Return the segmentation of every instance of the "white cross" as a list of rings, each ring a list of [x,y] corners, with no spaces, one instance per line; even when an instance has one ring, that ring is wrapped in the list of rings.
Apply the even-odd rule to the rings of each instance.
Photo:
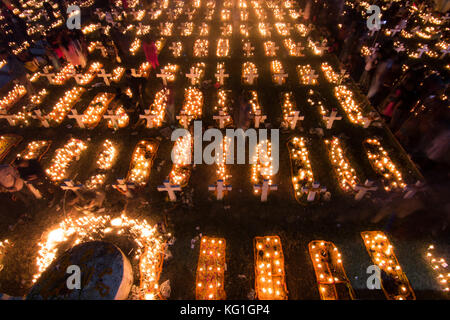
[[[448,47],[444,49],[441,49],[442,54],[440,58],[441,59],[443,59],[449,52],[450,54],[450,46],[446,46]]]
[[[109,78],[113,75],[109,74],[107,74],[104,69],[100,69],[100,70],[97,75],[98,77],[102,77],[104,81],[107,86],[110,86],[110,82]]]
[[[304,50],[304,46],[303,48],[300,44],[297,44],[296,46],[295,44],[294,51],[295,56],[302,56],[302,51]]]
[[[394,35],[402,30],[398,24],[394,29],[390,29],[389,31],[390,31],[392,36],[396,36]]]
[[[32,115],[32,118],[41,121],[41,123],[45,128],[49,128],[50,126],[48,121],[49,117],[47,116],[42,115],[42,114],[41,110],[37,109],[35,110],[34,111],[35,115]]]
[[[40,73],[40,76],[42,76],[46,77],[49,83],[52,84],[53,80],[53,77],[56,75],[53,73],[46,72],[44,73]]]
[[[243,76],[245,77],[247,82],[251,85],[253,85],[254,81],[254,79],[258,78],[258,74],[252,69],[250,69],[250,71],[246,74]]]
[[[379,120],[381,119],[372,113],[365,117],[362,118],[363,122],[363,128],[367,128],[374,122]]]
[[[245,51],[246,55],[246,57],[250,57],[253,53],[254,47],[252,47],[250,42],[245,42],[243,46],[243,50]]]
[[[83,186],[84,185],[80,184],[75,185],[73,181],[68,179],[67,179],[59,186],[64,190],[70,190],[74,192],[79,198],[84,199],[80,192],[79,191]]]
[[[67,118],[74,119],[75,119],[77,123],[80,128],[85,128],[83,121],[84,114],[78,114],[77,110],[75,109],[73,109],[71,110],[72,114],[67,116],[69,117]]]
[[[15,125],[15,120],[14,122],[15,115],[11,115],[6,113],[6,110],[0,110],[0,119],[6,119],[11,127]]]
[[[226,115],[224,111],[220,110],[219,113],[219,115],[215,116],[213,116],[213,120],[218,120],[219,122],[219,126],[221,129],[224,128],[225,124],[230,121],[231,117],[228,115]]]
[[[276,55],[276,51],[280,48],[276,46],[275,45],[273,42],[270,42],[267,48],[268,52],[268,56],[274,56]]]
[[[375,191],[379,188],[375,186],[373,186],[374,182],[369,180],[366,180],[364,184],[365,185],[356,185],[354,188],[355,191],[357,191],[354,198],[355,200],[360,201],[365,195],[367,193],[371,191]]]
[[[409,185],[404,188],[404,191],[406,191],[403,197],[405,199],[410,199],[415,196],[414,195],[420,191],[422,191],[426,188],[424,188],[425,184],[421,181],[417,181],[414,185]]]
[[[153,123],[153,120],[158,117],[155,115],[150,114],[150,110],[148,109],[144,110],[145,114],[140,114],[139,117],[141,119],[145,119],[146,121],[146,127],[149,128],[153,128],[154,121]]]
[[[209,191],[215,191],[217,200],[222,200],[225,192],[233,190],[231,185],[224,185],[224,184],[223,180],[217,180],[216,185],[210,185],[208,188]]]
[[[178,120],[183,120],[184,118],[184,128],[186,128],[187,130],[189,123],[189,119],[190,121],[191,116],[186,114],[185,112],[181,112],[180,115],[176,116],[177,121]]]
[[[421,58],[424,52],[428,52],[429,50],[428,46],[427,45],[426,43],[425,45],[417,50],[417,51],[419,54],[419,56],[417,57]]]
[[[171,202],[175,202],[176,200],[175,190],[176,191],[181,191],[181,189],[180,185],[176,185],[170,184],[169,180],[165,180],[164,182],[163,180],[163,185],[158,186],[157,189],[158,191],[162,192],[167,191],[168,193],[169,198]]]
[[[142,75],[143,74],[139,71],[137,71],[137,69],[132,68],[131,70],[130,68],[132,76],[135,77],[141,77]]]
[[[307,84],[309,85],[313,84],[314,80],[318,79],[318,74],[316,74],[314,69],[310,69],[309,73],[307,75]]]
[[[323,116],[323,120],[327,122],[326,128],[329,129],[331,129],[333,125],[334,121],[338,120],[342,120],[342,116],[337,116],[337,110],[334,108],[333,108],[329,116]]]
[[[178,51],[178,47],[176,42],[172,42],[170,47],[167,48],[170,49],[172,52],[173,55],[177,49]]]
[[[405,51],[405,48],[403,43],[402,43],[397,47],[395,49],[398,53],[401,52]]]
[[[269,185],[269,180],[265,179],[264,179],[262,185],[254,185],[254,189],[256,193],[257,192],[260,190],[261,190],[261,202],[266,202],[267,200],[268,195],[269,191],[276,190],[277,190],[277,185]]]
[[[327,49],[328,51],[328,46],[326,46],[325,42],[320,43],[322,44],[316,45],[316,48],[323,54]]]
[[[218,73],[215,74],[215,76],[218,80],[221,85],[225,84],[224,83],[224,78],[230,77],[229,76],[229,74],[226,74],[223,69],[220,69]]]
[[[255,128],[259,128],[260,123],[264,123],[265,119],[266,121],[267,116],[263,115],[261,115],[261,111],[260,110],[256,110],[256,113],[255,111],[254,116]]]
[[[167,78],[171,76],[171,73],[165,72],[167,71],[162,71],[161,73],[156,75],[158,79],[159,78],[162,78],[163,84],[165,86],[167,86]]]
[[[195,80],[195,79],[200,77],[200,74],[198,73],[194,73],[196,68],[192,67],[189,74],[186,74],[186,77],[189,78],[190,78],[192,86],[193,84],[194,86]]]
[[[298,111],[294,111],[292,116],[287,116],[286,119],[289,125],[291,130],[294,130],[296,126],[297,122],[297,121],[301,120],[300,121],[304,120],[304,116],[302,116],[298,115],[301,113]]]
[[[188,10],[186,10],[186,14],[189,20],[192,20],[194,13],[195,15],[196,10],[194,9],[190,11]]]
[[[108,119],[112,122],[113,126],[116,130],[119,128],[118,120],[120,119],[121,115],[116,115],[112,110],[108,110],[108,114],[103,115],[103,116],[104,119]]]
[[[302,187],[301,191],[304,193],[308,193],[307,197],[307,201],[310,202],[314,201],[317,193],[323,193],[327,191],[326,187],[320,187],[320,183],[316,182],[314,182],[310,188],[306,187]]]
[[[127,198],[132,198],[133,196],[130,190],[130,189],[134,189],[135,187],[134,183],[126,182],[126,180],[122,178],[118,179],[117,178],[117,183],[113,184],[112,183],[112,187],[121,192],[125,194]]]
[[[288,74],[284,73],[277,73],[273,75],[278,85],[282,85],[283,83],[283,79],[288,77]]]

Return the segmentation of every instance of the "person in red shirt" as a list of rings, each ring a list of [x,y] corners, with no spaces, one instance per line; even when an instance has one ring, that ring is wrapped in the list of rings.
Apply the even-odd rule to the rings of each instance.
[[[159,67],[158,55],[157,50],[155,43],[151,37],[147,36],[148,37],[144,38],[143,45],[144,52],[146,57],[146,60],[151,64],[153,69],[156,69],[156,67]]]

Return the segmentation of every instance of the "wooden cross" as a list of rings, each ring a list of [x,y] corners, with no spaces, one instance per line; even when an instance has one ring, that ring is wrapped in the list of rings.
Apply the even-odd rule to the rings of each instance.
[[[220,69],[218,73],[215,74],[215,76],[218,80],[221,85],[225,84],[224,83],[224,78],[230,77],[229,76],[229,74],[226,74],[223,69]]]
[[[379,115],[378,117],[375,113],[371,113],[366,117],[364,117],[362,118],[363,122],[363,128],[367,128],[374,122],[380,120]]]
[[[71,110],[72,114],[67,116],[69,117],[67,118],[74,119],[75,119],[77,123],[80,128],[85,128],[83,121],[84,114],[78,114],[77,110],[75,109],[73,109]]]
[[[394,29],[390,29],[389,31],[391,32],[391,36],[396,36],[394,35],[402,30],[398,24]]]
[[[427,45],[426,43],[425,45],[417,50],[417,51],[419,54],[418,58],[421,58],[424,52],[428,52],[429,50],[428,46]]]
[[[126,182],[127,181],[123,178],[119,178],[121,179],[117,179],[117,183],[113,184],[112,183],[112,187],[124,194],[125,194],[126,197],[131,198],[133,197],[133,194],[131,193],[131,189],[134,189],[135,187],[134,183]]]
[[[31,118],[39,120],[41,123],[45,128],[49,128],[50,126],[48,121],[49,117],[47,116],[42,115],[42,111],[38,109],[34,110],[33,112],[36,114],[31,116],[33,117]]]
[[[70,190],[74,192],[80,199],[84,199],[84,198],[79,191],[83,186],[82,184],[77,184],[75,185],[73,181],[68,179],[67,179],[59,186],[64,190]]]
[[[165,86],[167,86],[167,78],[171,76],[171,73],[169,73],[165,71],[161,72],[162,73],[155,75],[159,78],[162,78],[163,84]]]
[[[176,115],[177,120],[185,120],[183,121],[184,123],[183,127],[186,129],[189,127],[189,120],[191,120],[191,116],[187,114],[183,111],[179,113],[181,114],[177,116]]]
[[[230,121],[231,117],[228,115],[226,115],[224,111],[220,110],[218,115],[213,116],[213,120],[218,120],[219,124],[219,128],[224,128],[225,124]]]
[[[320,183],[316,182],[314,182],[310,188],[306,187],[302,187],[301,191],[304,193],[308,193],[307,197],[307,201],[310,202],[314,201],[317,193],[323,193],[327,191],[326,187],[320,187]]]
[[[298,115],[301,113],[298,111],[294,111],[292,115],[291,116],[287,116],[286,119],[291,130],[294,130],[296,126],[297,122],[297,121],[301,120],[300,121],[304,120],[304,116],[302,116]]]
[[[261,189],[261,202],[266,202],[267,200],[268,195],[269,191],[276,190],[277,190],[277,185],[269,185],[269,181],[268,179],[264,179],[262,185],[254,185],[254,190],[255,192],[259,192]]]
[[[244,77],[245,77],[247,82],[251,85],[253,85],[254,81],[254,79],[258,78],[258,74],[253,71],[255,70],[251,69],[250,70],[246,75],[245,73]]]
[[[176,199],[175,191],[181,191],[181,189],[180,185],[176,185],[170,184],[169,180],[164,180],[163,183],[163,185],[158,186],[157,189],[158,191],[163,192],[165,191],[168,192],[168,195],[171,202],[175,202],[176,200]]]
[[[405,51],[405,48],[403,43],[399,43],[401,44],[397,47],[395,49],[398,53],[401,52]]]
[[[223,180],[219,179],[221,180],[217,180],[216,185],[210,185],[208,188],[209,191],[215,191],[216,193],[216,199],[218,200],[222,200],[225,192],[233,190],[231,185],[224,185],[224,184]]]
[[[366,193],[373,191],[375,191],[379,188],[375,186],[373,186],[374,182],[369,180],[366,180],[364,184],[365,185],[356,185],[354,188],[355,191],[357,191],[354,198],[355,200],[359,201],[364,197]]]
[[[264,123],[265,119],[266,121],[267,116],[263,115],[261,115],[261,110],[256,110],[254,114],[254,116],[255,128],[259,128],[260,123]]]
[[[328,51],[328,46],[326,46],[325,42],[323,42],[318,45],[316,45],[316,48],[323,54],[327,49]]]
[[[133,77],[141,77],[142,75],[143,74],[139,71],[136,71],[138,70],[133,68],[131,69],[130,70]]]
[[[177,42],[172,42],[170,47],[167,48],[170,49],[172,52],[173,55],[175,52],[178,48],[177,44],[175,43]]]
[[[188,10],[186,10],[186,14],[189,20],[192,20],[194,13],[195,15],[196,10],[194,9],[190,11]]]
[[[342,120],[342,116],[337,116],[337,109],[333,108],[329,116],[323,116],[323,120],[327,122],[326,128],[329,129],[331,129],[333,125],[334,121],[338,120]]]
[[[153,123],[153,120],[158,117],[155,115],[150,114],[151,111],[148,109],[144,110],[145,114],[140,114],[139,117],[141,119],[145,119],[146,121],[146,127],[149,128],[153,128],[154,121]]]
[[[189,78],[190,78],[192,86],[193,84],[194,86],[195,80],[195,79],[200,77],[200,74],[199,73],[195,73],[195,69],[196,68],[192,67],[189,74],[186,74],[186,77]]]
[[[425,190],[425,185],[422,181],[418,181],[413,185],[409,185],[404,188],[404,191],[406,191],[403,197],[405,199],[410,199],[414,197],[416,193],[420,192]]]
[[[109,78],[113,75],[105,73],[105,70],[104,69],[100,69],[100,70],[97,75],[98,77],[102,77],[104,81],[107,86],[110,86],[110,82]]]
[[[7,115],[6,110],[1,109],[3,110],[0,110],[0,119],[6,119],[8,122],[10,126],[14,126],[15,124],[14,118],[17,116],[8,114]]]
[[[282,85],[283,83],[284,78],[287,78],[288,76],[288,74],[284,73],[277,73],[273,75],[278,85]]]

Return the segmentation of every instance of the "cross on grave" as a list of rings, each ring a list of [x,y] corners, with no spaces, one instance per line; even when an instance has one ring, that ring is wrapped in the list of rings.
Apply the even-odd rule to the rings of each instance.
[[[161,72],[162,73],[155,75],[158,77],[156,78],[161,78],[163,82],[163,85],[166,86],[167,86],[167,78],[171,76],[171,73],[169,73],[165,71]]]
[[[167,191],[168,193],[169,198],[171,202],[175,202],[176,200],[175,190],[176,191],[181,191],[181,189],[180,185],[176,185],[170,184],[169,180],[164,180],[163,183],[164,184],[159,186],[158,185],[157,190],[161,192]]]
[[[224,128],[225,124],[230,121],[231,117],[228,115],[226,115],[224,111],[220,110],[218,115],[213,116],[213,120],[218,120],[220,129]]]
[[[53,78],[55,75],[54,73],[44,72],[45,73],[40,73],[40,77],[42,76],[46,77],[50,85],[51,83],[52,85],[53,79]]]
[[[318,45],[316,45],[316,47],[322,54],[325,53],[326,50],[328,50],[328,46],[324,43],[326,42],[324,41]]]
[[[108,110],[108,114],[103,115],[104,120],[105,119],[109,119],[112,123],[115,130],[117,130],[119,127],[118,120],[120,119],[121,115],[116,115],[112,110]]]
[[[317,193],[323,193],[327,191],[327,188],[325,187],[320,187],[320,183],[316,182],[314,182],[310,188],[306,187],[302,187],[301,191],[304,193],[308,193],[307,197],[307,201],[310,202],[314,201]]]
[[[107,74],[104,69],[99,69],[101,70],[97,73],[97,77],[102,77],[104,81],[107,86],[110,86],[111,82],[110,84],[110,79],[108,79],[112,76],[111,74]]]
[[[15,120],[14,122],[15,115],[8,114],[7,115],[6,110],[0,110],[0,119],[6,119],[11,127],[15,125]]]
[[[426,13],[428,14],[423,15],[423,20],[425,24],[428,23],[429,19],[430,20],[432,16],[430,13]]]
[[[448,13],[443,17],[441,18],[445,20],[443,21],[446,21],[450,19],[450,14]]]
[[[288,74],[284,73],[277,73],[273,75],[278,85],[282,85],[283,81],[283,79],[288,77]]]
[[[254,47],[252,47],[250,42],[245,42],[243,46],[243,51],[245,51],[246,57],[250,57],[253,53]]]
[[[137,34],[142,35],[146,34],[146,31],[148,31],[148,26],[146,25],[144,25],[141,23],[140,22],[136,28],[137,31],[136,32]]]
[[[391,36],[395,36],[395,34],[396,34],[402,30],[398,24],[394,29],[390,29],[389,31],[391,32]]]
[[[198,73],[194,73],[196,68],[192,67],[189,74],[185,74],[187,75],[185,76],[191,80],[191,84],[194,85],[194,83],[195,79],[200,77],[200,74]]]
[[[425,45],[417,50],[417,51],[419,54],[418,58],[421,58],[424,52],[428,52],[429,50],[428,46],[425,43]]]
[[[150,13],[151,17],[155,17],[157,15],[158,11],[157,9],[153,8],[150,10],[149,11],[149,15]],[[170,12],[173,16],[173,12],[171,11]]]
[[[406,50],[403,43],[402,43],[397,47],[395,49],[398,53],[402,52]]]
[[[379,27],[375,27],[373,28],[372,28],[369,34],[370,37],[375,36],[373,35],[381,29]]]
[[[220,85],[224,85],[224,78],[230,77],[229,76],[229,74],[226,74],[223,69],[220,69],[218,73],[215,74],[215,76],[218,80],[220,84]]]
[[[304,116],[300,116],[299,114],[301,113],[298,111],[294,111],[292,116],[287,116],[286,119],[291,130],[294,130],[296,126],[297,122],[297,121],[301,121],[304,120]]]
[[[32,115],[32,118],[35,119],[39,120],[41,123],[45,128],[49,128],[50,126],[48,120],[49,119],[48,116],[46,116],[42,115],[42,111],[38,109],[34,110],[35,115]]]
[[[363,122],[363,128],[367,128],[375,122],[380,120],[380,117],[373,113],[369,113],[367,117],[364,117],[362,118]]]
[[[247,74],[244,75],[244,76],[247,82],[251,85],[255,84],[254,83],[254,81],[257,77],[258,79],[258,74],[253,71],[255,70],[251,69],[250,70]]]
[[[183,111],[184,112],[180,112],[180,115],[176,116],[177,120],[184,120],[184,125],[183,125],[186,130],[189,126],[189,121],[191,118],[191,116],[187,114]]]
[[[173,55],[175,52],[178,48],[178,45],[177,47],[176,42],[172,42],[170,47],[167,48],[170,49],[172,52]]]
[[[270,56],[274,56],[276,55],[276,51],[280,48],[277,46],[276,47],[274,43],[270,43],[268,47],[267,48],[269,57]]]
[[[32,18],[29,17],[34,15],[35,14],[31,11],[32,12],[28,11],[26,12],[22,12],[23,15],[27,18],[27,22],[32,22]]]
[[[255,128],[259,128],[260,123],[264,123],[265,119],[266,121],[267,116],[263,115],[261,115],[261,111],[260,110],[256,110],[258,111],[255,111],[254,116]]]
[[[267,200],[268,195],[269,191],[276,190],[277,190],[277,185],[269,185],[269,181],[268,179],[264,179],[262,185],[254,185],[254,191],[257,192],[260,190],[261,190],[261,202],[266,202]]]
[[[69,179],[65,179],[62,184],[60,184],[61,189],[66,190],[70,190],[74,192],[80,199],[84,199],[80,192],[78,191],[84,186],[81,184],[77,184],[75,185],[73,181]]]
[[[331,129],[333,125],[334,121],[338,120],[342,120],[342,116],[337,116],[337,109],[333,108],[329,116],[323,116],[323,120],[327,122],[326,128],[329,129]]]
[[[314,69],[310,69],[309,73],[307,75],[307,84],[310,85],[312,84],[314,80],[318,79],[318,74],[316,74]]]
[[[146,114],[140,114],[139,117],[141,119],[145,119],[146,121],[146,127],[149,128],[153,128],[153,120],[158,117],[155,115],[150,114],[150,110],[148,109],[144,110],[144,112]]]
[[[216,199],[218,200],[222,200],[225,192],[233,190],[231,185],[224,185],[224,184],[223,180],[219,179],[221,180],[217,180],[216,185],[210,185],[208,188],[209,191],[215,191],[216,193]]]
[[[75,119],[79,127],[84,129],[85,127],[83,121],[83,119],[84,115],[78,113],[76,109],[73,109],[71,110],[72,114],[67,116],[69,117],[67,118],[71,119]]]
[[[114,188],[125,195],[126,197],[131,198],[133,197],[133,194],[132,194],[130,189],[134,189],[135,187],[134,183],[128,182],[123,178],[119,178],[118,180],[117,178],[117,183],[112,184],[113,189]]]
[[[440,58],[441,59],[443,59],[449,52],[450,54],[450,46],[446,46],[448,47],[444,49],[441,49],[442,54]]]
[[[188,10],[186,10],[186,15],[188,18],[188,20],[192,20],[193,18],[194,13],[195,15],[196,10],[194,9],[190,11]]]
[[[131,74],[133,77],[141,77],[142,75],[143,74],[139,71],[136,70],[138,69],[133,68],[131,70],[130,68]]]
[[[359,185],[359,184],[354,187],[354,190],[357,191],[354,198],[355,200],[359,201],[364,197],[366,193],[373,191],[375,191],[379,188],[375,186],[374,187],[374,182],[369,180],[366,180],[364,184],[365,185]]]
[[[221,33],[221,34],[225,36],[227,33],[227,27],[228,26],[224,25],[220,27]]]
[[[418,181],[413,185],[409,185],[404,188],[404,191],[406,191],[403,197],[405,199],[410,199],[414,197],[416,193],[420,192],[425,190],[425,183],[421,182],[423,181]]]
[[[296,44],[294,48],[294,52],[296,56],[301,56],[303,55],[302,52],[304,49],[304,47],[299,44]]]
[[[103,12],[100,8],[98,8],[94,11],[94,15],[95,14],[97,15],[99,20],[103,19],[102,18]]]

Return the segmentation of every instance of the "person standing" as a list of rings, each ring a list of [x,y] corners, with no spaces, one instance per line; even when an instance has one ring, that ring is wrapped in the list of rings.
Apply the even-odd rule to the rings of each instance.
[[[144,51],[146,58],[147,61],[151,64],[153,69],[156,69],[156,67],[159,67],[158,55],[157,50],[155,43],[152,38],[149,36],[144,39],[143,46]]]

